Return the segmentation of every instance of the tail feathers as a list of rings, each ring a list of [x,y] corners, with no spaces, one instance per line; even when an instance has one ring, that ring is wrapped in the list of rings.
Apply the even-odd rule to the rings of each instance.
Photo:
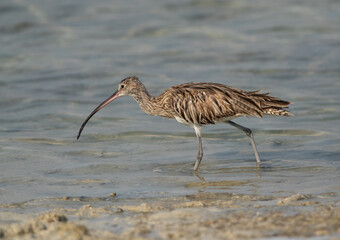
[[[270,108],[264,109],[264,114],[270,115],[283,116],[295,116],[292,113],[282,108],[278,107],[274,107]]]
[[[253,92],[253,98],[257,99],[259,102],[263,114],[269,115],[284,116],[294,116],[293,114],[286,110],[291,102],[287,101],[274,97],[268,95],[268,93],[264,93],[260,94],[257,92]]]

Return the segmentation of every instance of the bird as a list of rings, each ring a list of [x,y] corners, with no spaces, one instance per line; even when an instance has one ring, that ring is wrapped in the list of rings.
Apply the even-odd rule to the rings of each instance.
[[[222,84],[218,83],[204,82],[191,82],[173,86],[168,89],[156,97],[150,95],[143,83],[135,76],[131,76],[122,80],[118,86],[118,90],[96,107],[84,121],[79,130],[77,137],[78,140],[85,126],[92,116],[105,106],[119,97],[127,95],[132,97],[139,105],[142,111],[150,115],[173,119],[184,125],[191,127],[195,130],[198,146],[198,151],[193,170],[197,171],[203,157],[203,152],[201,136],[201,128],[206,125],[220,123],[226,123],[242,131],[249,137],[255,157],[258,166],[261,162],[254,139],[252,130],[248,128],[236,123],[232,120],[239,117],[257,117],[261,118],[265,115],[286,116],[293,116],[293,114],[287,110],[288,106],[291,102],[270,96],[269,93],[259,93],[263,90],[251,91],[246,91]]]

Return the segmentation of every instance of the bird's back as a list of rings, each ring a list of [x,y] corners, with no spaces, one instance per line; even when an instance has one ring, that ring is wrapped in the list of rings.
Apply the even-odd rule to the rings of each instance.
[[[201,125],[208,124],[213,124],[219,121],[223,121],[241,116],[253,116],[262,117],[263,114],[288,116],[293,115],[284,109],[290,104],[290,102],[269,96],[268,93],[258,93],[261,91],[254,91],[248,92],[218,83],[195,83],[191,82],[171,87],[155,99],[162,107],[162,108],[167,110],[167,117],[179,119],[188,123]]]

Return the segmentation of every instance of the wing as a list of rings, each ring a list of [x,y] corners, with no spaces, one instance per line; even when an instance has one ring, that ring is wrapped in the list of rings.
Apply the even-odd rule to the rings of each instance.
[[[175,118],[180,118],[184,120],[188,123],[201,125],[208,124],[213,124],[217,121],[224,118],[232,118],[240,116],[261,116],[262,111],[260,107],[260,103],[251,99],[247,96],[248,92],[236,89],[222,84],[212,83],[188,83],[176,86],[170,88],[159,97],[163,99],[162,104],[164,104],[164,108],[171,109],[171,115]]]

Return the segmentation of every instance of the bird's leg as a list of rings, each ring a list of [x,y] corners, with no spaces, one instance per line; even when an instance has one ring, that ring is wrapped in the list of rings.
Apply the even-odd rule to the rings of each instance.
[[[245,127],[234,122],[230,120],[225,122],[245,132],[246,134],[250,139],[255,156],[257,163],[260,164],[260,160],[257,149],[255,143],[253,135],[251,129]]]
[[[194,170],[197,171],[198,169],[203,156],[202,142],[201,139],[201,127],[199,126],[194,125],[195,132],[197,137],[198,147],[198,151],[197,158],[195,163]]]

